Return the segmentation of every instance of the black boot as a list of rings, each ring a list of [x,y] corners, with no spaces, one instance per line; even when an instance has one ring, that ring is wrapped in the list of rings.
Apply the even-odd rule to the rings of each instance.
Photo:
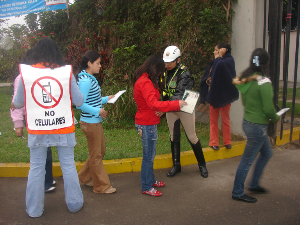
[[[195,144],[191,144],[193,150],[196,158],[198,162],[198,164],[201,174],[202,177],[207,178],[208,176],[208,172],[206,166],[206,164],[202,149],[201,144],[199,139],[198,142]]]
[[[176,175],[176,174],[181,172],[180,157],[180,142],[172,142],[171,140],[171,148],[172,154],[173,166],[171,170],[167,174],[168,177],[172,177]]]

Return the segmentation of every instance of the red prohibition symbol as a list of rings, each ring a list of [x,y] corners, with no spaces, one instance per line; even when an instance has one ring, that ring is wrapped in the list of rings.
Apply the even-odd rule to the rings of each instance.
[[[61,83],[56,79],[52,77],[48,76],[45,76],[40,78],[35,81],[34,82],[31,88],[31,93],[34,100],[39,106],[43,108],[48,109],[56,107],[59,103],[62,97],[63,93],[63,89]],[[60,89],[60,95],[58,99],[57,99],[50,93],[45,88],[40,82],[41,80],[45,80],[43,79],[49,79],[54,81],[55,82],[56,82]],[[48,97],[52,99],[54,103],[53,105],[49,105],[47,106],[40,103],[36,98],[34,94],[34,88],[36,87],[40,87],[48,96]]]

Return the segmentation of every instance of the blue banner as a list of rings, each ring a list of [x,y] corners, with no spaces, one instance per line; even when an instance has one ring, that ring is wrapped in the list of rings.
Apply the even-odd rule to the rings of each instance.
[[[68,0],[0,0],[0,18],[2,18],[21,15],[26,14],[35,13],[45,11],[61,9],[66,9],[66,1]]]

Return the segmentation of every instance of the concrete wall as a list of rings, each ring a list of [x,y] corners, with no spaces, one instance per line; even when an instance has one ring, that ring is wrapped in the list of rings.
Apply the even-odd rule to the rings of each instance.
[[[231,38],[232,54],[235,60],[236,71],[238,77],[244,69],[245,70],[249,65],[250,59],[251,54],[254,49],[259,47],[263,48],[263,36],[264,14],[264,1],[260,0],[240,0],[232,6],[235,13],[232,23],[232,28],[233,32]],[[245,135],[242,129],[243,111],[243,107],[240,99],[232,104],[230,112],[231,124],[232,133],[236,134]]]
[[[296,43],[296,41],[297,31],[291,31],[290,36],[290,43],[289,58],[288,81],[289,81],[293,82],[294,80],[295,59]],[[284,52],[284,48],[285,44],[284,43],[286,34],[284,33],[282,33],[281,40],[281,61],[280,80],[283,80],[283,66]],[[298,67],[297,72],[298,76],[297,78],[297,82],[300,82],[300,57],[298,57]]]

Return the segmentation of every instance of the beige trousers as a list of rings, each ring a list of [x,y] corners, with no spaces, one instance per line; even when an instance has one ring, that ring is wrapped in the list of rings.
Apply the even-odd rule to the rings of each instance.
[[[177,137],[177,135],[180,131],[180,126],[175,125],[175,128],[174,126],[175,122],[180,119],[181,123],[183,126],[186,134],[189,140],[192,144],[196,144],[198,141],[199,140],[196,135],[195,128],[195,111],[191,114],[179,111],[177,112],[170,112],[166,113],[166,116],[169,129],[171,137],[171,141],[181,141],[179,140],[174,140],[174,133]]]
[[[110,181],[102,160],[104,156],[105,152],[105,140],[104,135],[103,128],[101,123],[86,123],[80,120],[80,125],[81,129],[86,135],[89,153],[89,156],[81,169],[78,173],[78,176],[81,183],[88,184],[92,179],[93,185],[93,192],[98,193],[103,193],[111,187]]]

